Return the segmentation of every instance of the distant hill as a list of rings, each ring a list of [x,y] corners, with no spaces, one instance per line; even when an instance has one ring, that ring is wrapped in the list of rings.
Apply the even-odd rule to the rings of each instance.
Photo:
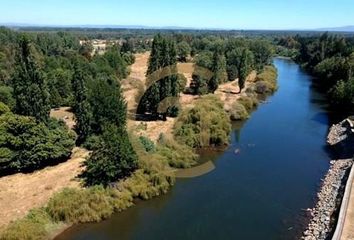
[[[328,31],[343,32],[354,32],[354,25],[349,25],[351,26],[334,27],[330,28],[323,28],[317,29],[315,30],[322,31]]]

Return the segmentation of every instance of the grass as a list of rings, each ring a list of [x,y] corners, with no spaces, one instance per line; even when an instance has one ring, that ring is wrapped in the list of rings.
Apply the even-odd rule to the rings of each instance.
[[[2,234],[0,237],[1,240],[35,240],[46,239],[48,235],[50,225],[54,224],[52,220],[48,214],[45,210],[41,208],[42,209],[32,209],[29,213],[25,218],[12,222]]]

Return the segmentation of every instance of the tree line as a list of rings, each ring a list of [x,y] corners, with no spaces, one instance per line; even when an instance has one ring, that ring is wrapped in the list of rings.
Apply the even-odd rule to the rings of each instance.
[[[316,81],[323,89],[327,91],[330,101],[338,109],[353,112],[354,102],[354,37],[346,37],[324,33],[323,35],[314,37],[299,37],[295,38],[297,44],[298,54],[293,58],[307,70],[316,77]]]
[[[1,74],[0,85],[1,101],[0,122],[0,163],[1,175],[19,171],[32,171],[67,159],[75,145],[85,145],[94,151],[85,162],[86,168],[82,176],[87,185],[100,184],[106,185],[116,180],[129,175],[137,166],[137,157],[130,142],[126,129],[126,104],[121,92],[119,80],[127,76],[127,66],[134,61],[132,54],[127,46],[123,49],[119,46],[113,46],[103,55],[88,56],[84,51],[80,51],[78,39],[66,33],[46,34],[22,34],[5,29],[0,29],[1,54],[0,65]],[[66,127],[64,123],[50,118],[51,107],[70,106],[75,114],[76,121],[75,134]],[[10,53],[15,53],[13,58]]]

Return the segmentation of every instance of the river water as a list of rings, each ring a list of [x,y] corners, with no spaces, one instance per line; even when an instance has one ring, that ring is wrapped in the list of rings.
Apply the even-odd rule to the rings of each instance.
[[[298,239],[306,221],[306,209],[314,206],[316,193],[322,178],[328,169],[330,157],[326,148],[326,137],[330,122],[324,98],[312,85],[310,76],[300,69],[298,65],[289,60],[276,58],[273,62],[278,70],[278,80],[279,90],[253,112],[250,119],[243,123],[236,124],[231,135],[231,144],[228,149],[222,152],[209,152],[202,154],[203,160],[211,159],[215,166],[214,170],[204,175],[195,178],[179,179],[168,194],[148,201],[140,201],[133,207],[103,222],[96,224],[86,224],[73,227],[59,236],[55,240],[112,240],[118,239],[127,240],[194,239],[222,239],[259,240]]]

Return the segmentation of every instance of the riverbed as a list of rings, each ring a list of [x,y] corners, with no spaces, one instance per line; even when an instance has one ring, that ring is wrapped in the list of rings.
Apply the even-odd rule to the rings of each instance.
[[[170,239],[241,239],[254,240],[299,239],[307,223],[306,209],[315,206],[316,194],[323,177],[328,170],[330,158],[326,143],[326,136],[331,122],[324,97],[312,84],[311,77],[291,60],[276,58],[273,62],[278,70],[278,91],[253,112],[249,120],[234,125],[231,135],[231,145],[223,152],[207,152],[201,155],[203,162],[210,160],[216,168],[199,177],[178,179],[175,185],[168,194],[148,201],[138,201],[135,206],[103,222],[95,224],[85,224],[72,227],[56,238],[56,240],[107,240],[120,239],[124,240],[139,239],[149,240]]]

